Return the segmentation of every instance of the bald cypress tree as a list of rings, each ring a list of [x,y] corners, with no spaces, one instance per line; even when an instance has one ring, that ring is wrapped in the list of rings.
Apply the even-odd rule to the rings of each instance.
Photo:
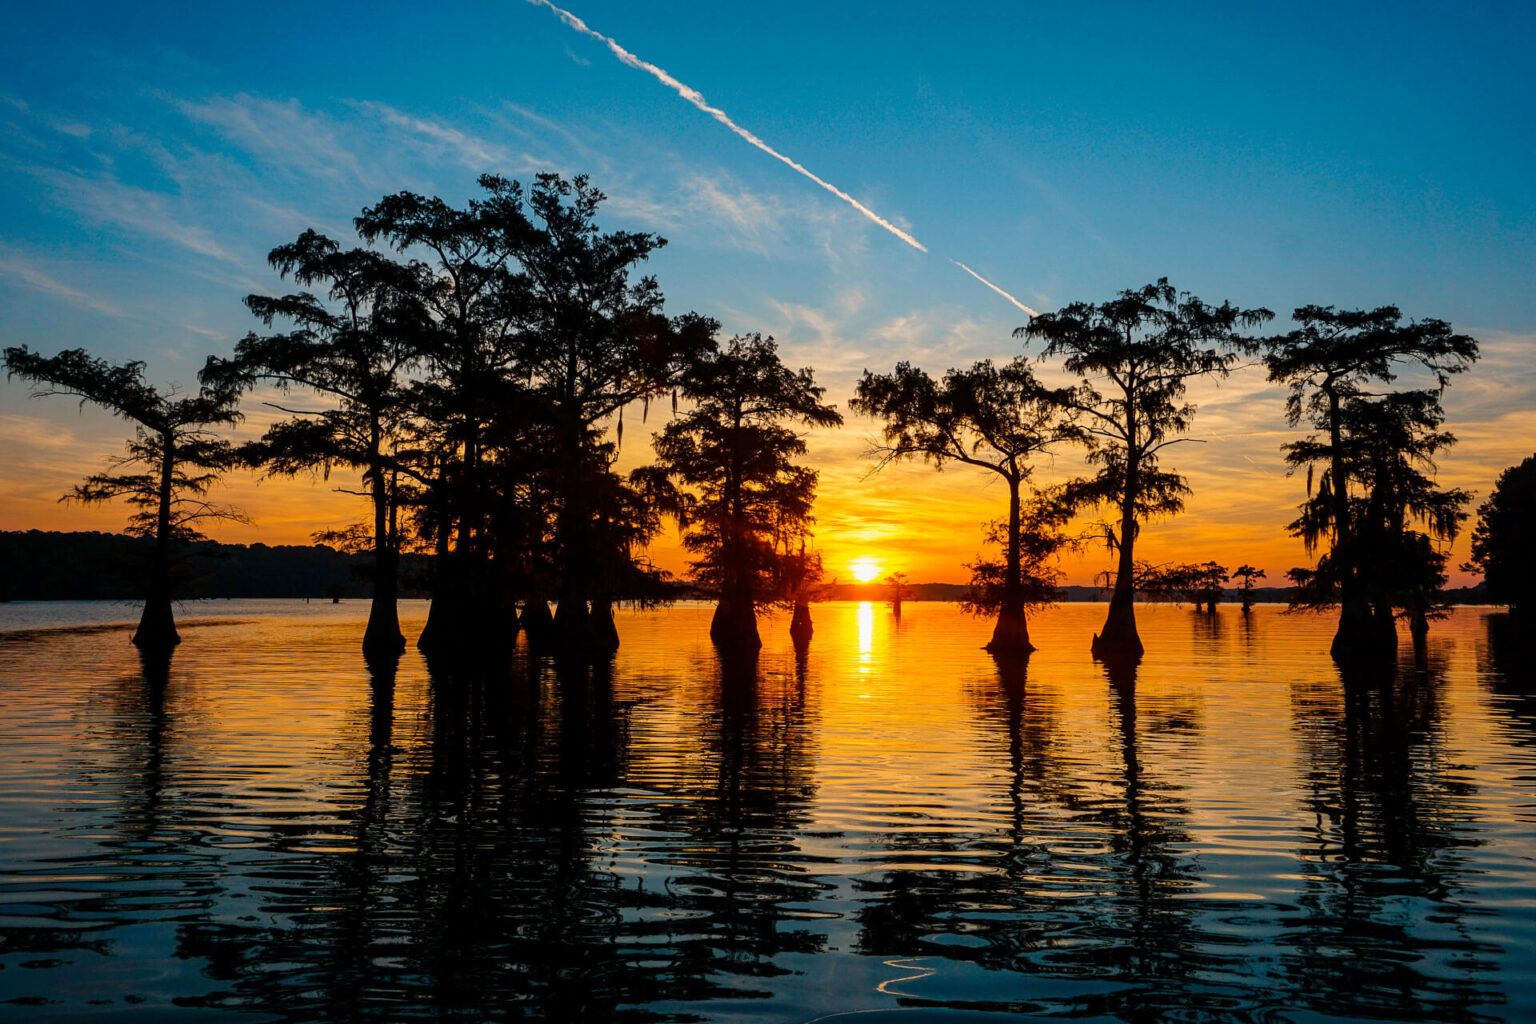
[[[710,635],[722,649],[755,651],[761,644],[756,622],[757,607],[773,589],[782,539],[808,522],[818,474],[794,462],[807,448],[793,426],[837,426],[842,415],[821,400],[824,393],[809,369],[791,370],[782,364],[773,340],[757,334],[733,338],[724,348],[699,358],[684,379],[682,391],[693,405],[654,440],[660,467],[690,494],[684,543],[694,555],[694,577],[714,589],[719,596]]]
[[[1079,400],[1071,389],[1052,389],[1039,382],[1022,356],[1000,366],[984,360],[964,369],[951,369],[939,380],[906,362],[899,363],[892,374],[864,372],[851,407],[883,421],[883,442],[871,451],[881,466],[913,458],[930,462],[939,470],[953,464],[975,467],[1000,477],[1008,487],[1007,517],[993,534],[1005,551],[1001,565],[982,560],[974,565],[972,610],[998,615],[989,649],[999,653],[1032,651],[1025,610],[1053,585],[1024,570],[1038,568],[1058,544],[1059,516],[1048,510],[1049,502],[1027,502],[1024,488],[1033,473],[1033,461],[1056,445],[1083,440],[1071,407]]]
[[[405,647],[397,613],[400,485],[422,473],[411,443],[413,414],[410,373],[418,364],[427,323],[420,273],[370,249],[347,249],[315,231],[305,231],[296,241],[271,250],[270,265],[302,286],[323,288],[324,300],[307,291],[278,297],[250,294],[245,304],[268,327],[281,323],[290,329],[267,335],[248,334],[230,360],[210,358],[201,375],[205,382],[228,381],[247,386],[260,379],[275,382],[284,392],[297,388],[327,403],[323,409],[299,411],[276,402],[291,417],[272,426],[259,441],[245,447],[241,454],[275,474],[291,475],[316,468],[328,474],[334,466],[359,470],[372,513],[366,536],[374,558],[373,596],[362,647],[370,655],[398,654]]]
[[[154,541],[145,582],[145,603],[132,642],[143,650],[163,653],[181,641],[174,622],[172,565],[176,546],[202,537],[199,526],[210,519],[245,519],[237,510],[208,501],[209,491],[222,474],[239,461],[231,443],[216,436],[216,429],[238,422],[238,388],[227,382],[208,384],[191,394],[157,389],[144,380],[142,361],[113,364],[75,348],[46,358],[23,347],[6,348],[4,358],[8,375],[34,383],[33,397],[64,395],[102,408],[135,425],[135,433],[110,471],[91,475],[64,498],[92,504],[121,499],[135,509],[128,522],[128,532]]]
[[[1082,507],[1108,506],[1115,519],[1104,524],[1104,542],[1117,557],[1110,604],[1103,630],[1093,638],[1093,653],[1104,658],[1138,658],[1144,650],[1135,623],[1135,547],[1141,527],[1148,519],[1180,513],[1189,490],[1185,477],[1161,467],[1164,449],[1185,440],[1196,410],[1186,397],[1190,381],[1204,377],[1226,377],[1239,359],[1237,350],[1249,344],[1239,331],[1265,322],[1273,315],[1264,308],[1243,309],[1226,302],[1216,307],[1172,287],[1165,278],[1141,288],[1122,291],[1116,298],[1097,304],[1075,302],[1056,312],[1036,316],[1014,335],[1043,343],[1044,357],[1062,357],[1065,368],[1084,381],[1075,400],[1092,440],[1090,459],[1100,467],[1096,474],[1068,486],[1069,496]]]
[[[1259,342],[1270,380],[1288,387],[1287,418],[1292,425],[1305,423],[1319,432],[1312,439],[1287,446],[1289,460],[1295,465],[1321,465],[1315,500],[1311,495],[1295,528],[1300,535],[1328,545],[1316,571],[1335,588],[1341,615],[1331,648],[1335,658],[1380,651],[1381,621],[1373,612],[1362,560],[1365,461],[1359,449],[1365,437],[1350,439],[1351,402],[1369,398],[1375,389],[1392,382],[1405,367],[1415,367],[1432,375],[1440,392],[1452,376],[1470,367],[1477,357],[1477,343],[1440,320],[1405,321],[1397,307],[1385,306],[1370,310],[1343,310],[1315,305],[1297,308],[1292,316],[1297,328]],[[1356,406],[1354,411],[1364,415],[1366,407]]]

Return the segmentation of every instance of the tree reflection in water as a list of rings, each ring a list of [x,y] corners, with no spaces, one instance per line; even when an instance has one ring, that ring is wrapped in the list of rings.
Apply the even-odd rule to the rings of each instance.
[[[1499,999],[1484,980],[1498,948],[1472,938],[1468,918],[1476,913],[1463,889],[1468,849],[1478,845],[1467,810],[1475,787],[1457,777],[1464,766],[1447,763],[1443,694],[1445,666],[1443,652],[1430,642],[1421,666],[1399,670],[1388,664],[1373,667],[1351,666],[1338,679],[1297,686],[1293,693],[1293,722],[1305,758],[1305,801],[1314,821],[1310,842],[1297,851],[1302,882],[1290,928],[1280,937],[1282,977],[1293,1004],[1347,1017],[1459,1021],[1495,1020],[1482,1011]]]
[[[121,651],[100,655],[42,721],[59,755],[31,737],[21,702],[5,733],[43,767],[38,812],[10,812],[9,914],[0,933],[0,1014],[76,1019],[97,999],[156,1018],[178,1007],[265,1013],[292,1020],[810,1018],[818,1011],[910,1012],[913,1019],[989,1011],[1132,1020],[1420,1019],[1478,1023],[1522,1010],[1518,859],[1528,853],[1529,807],[1517,785],[1529,774],[1527,654],[1478,620],[1375,676],[1338,678],[1323,661],[1284,660],[1285,626],[1265,616],[1227,622],[1225,639],[1171,608],[1162,619],[1196,642],[1185,660],[1091,666],[1085,659],[972,662],[978,678],[960,682],[927,608],[909,613],[907,660],[892,659],[890,633],[872,635],[866,660],[852,606],[824,623],[814,649],[770,645],[760,659],[721,663],[706,645],[630,644],[617,664],[558,664],[517,651],[484,663],[422,663],[414,653],[360,670],[349,642],[323,667],[295,671],[278,636],[234,674],[191,648],[128,668]],[[90,644],[56,635],[49,665],[73,664]],[[28,656],[0,645],[9,679]]]
[[[1089,991],[1055,999],[903,999],[904,1005],[957,1009],[1111,1015],[1131,1019],[1164,1019],[1169,1013],[1198,1017],[1234,1006],[1232,994],[1191,984],[1204,973],[1236,968],[1241,954],[1220,952],[1222,944],[1199,932],[1195,902],[1187,899],[1200,874],[1181,823],[1188,812],[1171,784],[1148,777],[1139,748],[1135,661],[1119,661],[1103,666],[1108,688],[1109,761],[1092,767],[1068,756],[1051,698],[1032,692],[1028,684],[1028,659],[998,659],[995,683],[975,690],[982,726],[1007,744],[1009,822],[1006,833],[945,838],[952,830],[935,830],[916,845],[911,834],[888,837],[891,844],[934,859],[933,869],[901,869],[862,883],[861,950],[885,957],[967,959],[988,970],[1097,982]],[[1187,711],[1167,716],[1163,728],[1185,728],[1199,717]]]
[[[203,1004],[282,1013],[291,1019],[398,1019],[495,1012],[565,1021],[687,1018],[690,1000],[767,996],[730,979],[784,973],[775,957],[820,950],[825,937],[795,923],[820,889],[808,879],[793,835],[813,790],[803,683],[763,687],[755,661],[696,666],[714,677],[699,717],[700,754],[689,773],[672,777],[660,793],[639,794],[626,787],[632,710],[613,698],[610,665],[546,665],[520,658],[507,665],[434,665],[425,751],[403,750],[394,743],[393,664],[373,666],[366,749],[355,752],[364,797],[332,849],[275,871],[258,915],[272,926],[221,920],[182,926],[179,954],[209,961],[209,974],[229,987]],[[651,852],[635,836],[667,837]]]

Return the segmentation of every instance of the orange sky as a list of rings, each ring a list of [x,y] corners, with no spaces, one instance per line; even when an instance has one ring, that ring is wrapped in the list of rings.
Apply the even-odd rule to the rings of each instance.
[[[1188,475],[1194,491],[1185,514],[1146,527],[1139,552],[1151,561],[1217,561],[1232,567],[1247,562],[1267,570],[1269,581],[1283,584],[1285,569],[1307,563],[1302,547],[1283,530],[1304,490],[1303,481],[1285,476],[1278,446],[1298,434],[1283,423],[1283,394],[1254,366],[1221,383],[1201,382],[1192,393],[1200,407],[1192,436],[1201,441],[1172,448],[1166,463]],[[913,581],[965,582],[964,563],[979,553],[982,524],[1007,512],[1005,488],[983,471],[957,466],[940,472],[917,462],[875,472],[863,453],[879,434],[875,421],[851,415],[843,428],[808,433],[809,462],[821,470],[816,536],[830,576],[852,580],[851,560],[870,557],[887,572],[904,571]],[[97,409],[78,410],[68,399],[11,402],[14,412],[0,413],[0,527],[7,529],[118,530],[127,515],[121,506],[85,507],[56,501],[79,477],[102,466],[118,450],[125,426]],[[1472,489],[1482,500],[1500,470],[1531,454],[1536,442],[1536,409],[1518,404],[1530,338],[1483,337],[1483,360],[1447,393],[1448,424],[1461,440],[1441,465],[1441,483]],[[305,543],[312,532],[363,519],[361,500],[333,492],[335,484],[356,485],[349,477],[265,481],[241,471],[230,476],[218,497],[249,512],[255,524],[216,524],[212,535],[228,542]],[[1102,548],[1064,557],[1069,583],[1087,583],[1110,562]],[[1081,452],[1069,449],[1038,466],[1037,481],[1049,484],[1084,470]],[[673,529],[651,547],[657,564],[680,574],[687,568]],[[651,456],[644,428],[629,418],[621,469]],[[843,367],[823,377],[829,398],[845,410],[857,374]],[[273,415],[253,397],[241,436],[254,436]],[[1467,557],[1465,535],[1454,546],[1453,565]],[[788,344],[785,361],[816,354]],[[653,407],[649,430],[662,424]],[[1457,571],[1452,583],[1470,581]]]

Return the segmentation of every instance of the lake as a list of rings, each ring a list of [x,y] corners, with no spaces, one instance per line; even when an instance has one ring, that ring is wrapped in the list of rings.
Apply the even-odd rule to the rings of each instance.
[[[722,666],[709,642],[707,606],[618,613],[623,646],[610,668],[562,670],[520,654],[491,667],[430,671],[413,647],[393,671],[370,675],[358,651],[366,603],[190,602],[169,671],[140,665],[123,605],[0,605],[0,1018],[34,1021],[369,1020],[460,1019],[989,1022],[1032,1016],[1114,1021],[1536,1020],[1536,680],[1490,609],[1460,608],[1435,626],[1422,659],[1405,647],[1395,672],[1345,683],[1327,654],[1332,621],[1261,606],[1248,617],[1227,605],[1213,618],[1169,605],[1137,609],[1147,655],[1136,670],[1108,673],[1087,654],[1103,605],[1046,608],[1030,622],[1038,652],[1023,665],[1000,665],[982,650],[991,628],[946,604],[822,604],[804,657],[790,646],[787,615],[767,620],[756,666]],[[426,605],[404,602],[404,627],[413,640]]]

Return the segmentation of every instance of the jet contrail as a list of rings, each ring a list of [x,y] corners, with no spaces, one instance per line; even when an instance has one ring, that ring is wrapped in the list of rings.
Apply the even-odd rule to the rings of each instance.
[[[783,163],[852,206],[866,217],[914,248],[924,252],[929,251],[910,234],[880,216],[854,198],[818,176],[802,165],[774,149],[753,133],[737,124],[722,110],[709,104],[703,94],[678,80],[663,69],[639,58],[625,49],[613,39],[590,28],[578,17],[547,0],[526,0],[533,5],[547,7],[572,29],[604,43],[622,63],[650,74],[698,109],[715,119],[745,141]]]
[[[964,263],[951,258],[950,262],[1011,303],[1016,307],[1031,317],[1039,316],[1038,312],[1021,302],[1005,290],[988,280]]]
[[[663,69],[636,56],[611,38],[590,28],[581,18],[547,0],[525,0],[530,4],[547,8],[570,28],[602,43],[625,65],[647,73],[674,91],[682,98],[723,125],[740,138],[784,164],[851,206],[868,219],[919,251],[927,253],[928,249],[910,234],[888,221],[851,196],[769,145],[753,133],[739,125],[722,110],[710,104],[701,92],[683,83]],[[1031,317],[1037,315],[1035,311],[964,264],[951,259],[957,266]]]

